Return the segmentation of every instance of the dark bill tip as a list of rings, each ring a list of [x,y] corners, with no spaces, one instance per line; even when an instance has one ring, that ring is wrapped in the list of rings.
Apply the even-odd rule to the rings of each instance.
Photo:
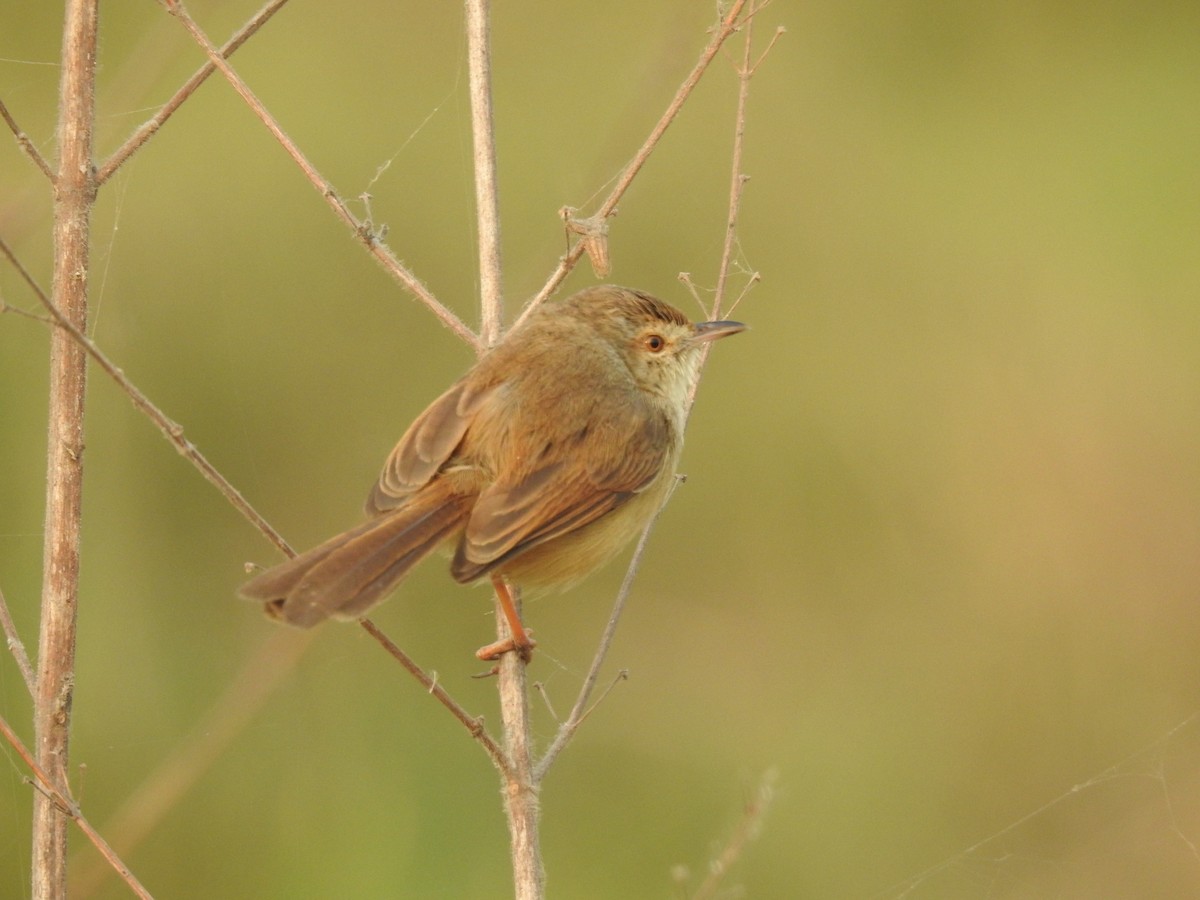
[[[696,323],[694,340],[698,342],[707,342],[747,330],[748,326],[740,322],[728,320],[719,320]]]

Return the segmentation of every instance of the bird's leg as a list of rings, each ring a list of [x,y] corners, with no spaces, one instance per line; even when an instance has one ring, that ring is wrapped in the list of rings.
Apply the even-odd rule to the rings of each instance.
[[[497,599],[509,627],[510,637],[495,642],[485,646],[476,651],[477,658],[484,660],[495,660],[505,653],[515,651],[524,662],[528,663],[532,655],[532,651],[536,644],[524,627],[515,606],[511,589],[499,574],[493,573],[492,580]]]

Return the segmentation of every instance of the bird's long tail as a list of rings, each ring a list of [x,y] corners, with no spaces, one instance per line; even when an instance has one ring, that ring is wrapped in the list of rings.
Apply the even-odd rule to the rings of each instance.
[[[263,601],[269,615],[299,627],[310,627],[328,618],[355,619],[362,617],[394,588],[411,568],[464,525],[471,498],[449,493],[435,483],[415,494],[410,501],[394,511],[368,521],[254,577],[239,590],[248,599]]]

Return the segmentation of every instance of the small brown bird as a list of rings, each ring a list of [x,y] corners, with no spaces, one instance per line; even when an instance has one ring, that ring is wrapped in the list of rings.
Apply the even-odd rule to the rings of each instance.
[[[452,550],[451,575],[462,584],[491,575],[514,640],[479,651],[488,658],[513,647],[526,656],[532,643],[521,626],[505,581],[532,587],[567,587],[610,559],[643,529],[667,496],[682,444],[688,397],[705,343],[746,329],[732,320],[691,323],[679,310],[647,294],[613,285],[588,288],[558,303],[543,304],[425,410],[407,430],[387,460],[366,505],[370,520],[256,576],[241,589],[243,596],[265,602],[268,613],[293,625],[307,628],[329,618],[358,619],[382,600],[418,561],[442,545]]]

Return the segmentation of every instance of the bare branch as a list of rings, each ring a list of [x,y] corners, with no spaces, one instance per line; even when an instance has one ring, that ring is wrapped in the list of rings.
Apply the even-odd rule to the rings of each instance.
[[[500,228],[491,84],[489,0],[466,0],[466,27],[468,42],[468,60],[474,154],[474,167],[478,230],[478,247],[481,305],[481,339],[484,347],[493,346],[499,339],[503,325],[503,290],[501,276]]]
[[[500,338],[503,318],[503,298],[491,75],[489,22],[490,0],[466,0],[466,14],[479,249],[482,346],[491,347]],[[532,736],[526,676],[526,656],[512,652],[503,654],[496,670],[504,743],[503,791],[509,830],[515,895],[518,900],[541,900],[544,896],[544,874],[538,829],[539,807],[537,786],[532,773]],[[512,638],[507,618],[500,614],[500,599],[497,593],[497,632],[501,641]],[[519,611],[520,601],[518,593],[513,598],[513,606]]]
[[[618,203],[696,86],[727,38],[741,27],[740,15],[747,0],[735,0],[717,27],[695,66],[683,81],[667,108],[642,145],[620,175],[615,186],[591,219],[603,220],[612,216]],[[557,267],[543,287],[525,307],[517,324],[553,293],[570,272],[588,247],[586,241],[578,241],[559,262]]]
[[[49,304],[49,299],[47,295],[4,240],[0,237],[0,252],[7,258],[34,293],[45,304]]]
[[[501,657],[498,667],[498,688],[506,754],[512,768],[503,785],[505,808],[509,827],[511,856],[516,900],[543,900],[545,892],[545,877],[540,848],[539,822],[540,816],[539,784],[533,769],[533,745],[526,663],[519,653],[509,652]],[[497,633],[500,640],[512,637],[505,616],[501,614],[497,600]],[[521,608],[519,591],[513,589],[514,605],[519,613]]]
[[[590,710],[588,704],[598,679],[600,670],[611,647],[618,624],[642,560],[649,537],[659,517],[683,479],[677,478],[659,510],[643,530],[619,590],[595,654],[579,693],[568,717],[560,726],[553,741],[535,767],[534,778],[540,783],[557,757],[572,739]]]
[[[8,125],[22,149],[53,185],[56,180],[54,173],[50,166],[34,145],[28,136],[17,124],[11,115],[3,101],[0,101],[0,115]]]
[[[0,590],[0,623],[6,638],[7,645],[15,660],[31,697],[35,695],[35,677],[32,665],[17,631],[2,590]]]
[[[86,353],[63,332],[57,329],[51,334],[42,591],[33,720],[37,761],[57,794],[67,791],[78,604],[83,476],[83,424],[86,389]],[[53,304],[67,323],[79,330],[87,328],[91,214],[95,196],[93,153],[98,0],[68,0],[64,25],[57,123],[58,168],[54,183],[54,247]],[[33,799],[31,894],[36,897],[61,897],[67,894],[67,822],[62,808],[41,793]]]
[[[724,241],[713,304],[710,313],[710,318],[718,319],[724,306],[728,276],[733,258],[741,200],[748,177],[742,170],[744,139],[750,81],[770,50],[783,33],[783,29],[777,29],[768,45],[756,62],[752,62],[754,15],[767,5],[767,2],[753,4],[746,18],[743,37],[743,58],[738,70],[739,85],[732,156],[729,202]]]
[[[359,619],[360,626],[369,634],[438,700],[442,703],[481,745],[503,777],[508,780],[511,776],[511,764],[504,752],[488,732],[480,718],[473,717],[454,700],[438,682],[418,665],[368,618]]]
[[[739,823],[718,855],[709,862],[707,875],[704,881],[692,896],[690,900],[709,900],[715,896],[721,882],[735,863],[740,859],[748,845],[759,834],[765,816],[774,797],[774,788],[778,774],[773,770],[768,770],[763,776],[755,792],[746,802]]]
[[[732,153],[729,201],[723,246],[714,298],[708,315],[710,319],[718,319],[722,310],[737,237],[737,227],[741,201],[747,177],[742,171],[744,140],[750,82],[763,58],[759,58],[758,63],[751,65],[754,16],[771,1],[769,0],[752,4],[745,21],[744,30],[743,60],[738,69],[739,86]],[[696,379],[689,388],[688,411],[689,417],[699,385],[699,378],[712,347],[709,343],[701,349],[701,362]],[[774,45],[781,32],[777,30],[767,49]],[[750,280],[750,286],[760,279],[756,272]],[[690,278],[684,282],[690,285]]]
[[[196,42],[207,54],[210,60],[263,123],[326,201],[337,217],[351,229],[355,236],[391,275],[415,297],[427,306],[443,324],[478,352],[482,346],[481,339],[453,312],[442,304],[422,282],[396,257],[379,236],[353,214],[333,187],[319,172],[266,109],[262,103],[220,53],[178,0],[160,0],[170,13],[176,16]]]
[[[153,117],[143,125],[99,167],[96,177],[97,185],[103,185],[119,169],[121,165],[152,137],[180,106],[191,96],[216,68],[210,61],[194,73]],[[228,58],[268,21],[289,0],[270,0],[218,51],[223,58]]]
[[[138,897],[153,900],[151,895],[85,817],[75,801],[59,788],[44,768],[40,766],[4,718],[0,715],[0,732],[34,774],[39,788],[38,796],[50,803],[61,813],[73,820],[117,873]],[[52,896],[67,896],[64,892]]]
[[[99,348],[95,343],[64,317],[42,292],[37,292],[54,319],[54,324],[64,331],[100,365],[101,369],[113,379],[129,397],[135,406],[151,420],[167,440],[252,524],[277,547],[289,556],[295,556],[294,551],[278,532],[262,517],[246,499],[207,459],[184,435],[184,427],[168,417],[138,388],[124,374]]]

